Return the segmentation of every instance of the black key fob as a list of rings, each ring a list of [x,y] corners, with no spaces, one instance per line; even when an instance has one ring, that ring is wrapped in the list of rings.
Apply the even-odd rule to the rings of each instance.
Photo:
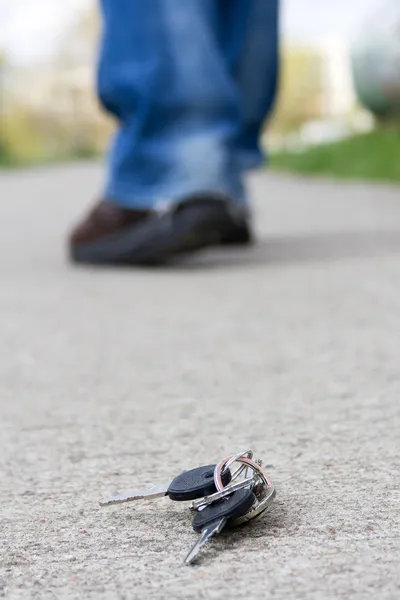
[[[217,491],[214,482],[214,470],[216,465],[208,465],[197,468],[184,472],[173,480],[168,489],[167,494],[172,501],[188,501],[210,495]],[[224,486],[228,485],[231,480],[231,472],[228,470],[222,474],[222,481]]]
[[[247,513],[255,502],[255,496],[250,489],[244,488],[235,492],[229,497],[209,505],[205,508],[197,513],[192,524],[195,531],[199,533],[210,524],[223,519],[229,520],[238,518]]]

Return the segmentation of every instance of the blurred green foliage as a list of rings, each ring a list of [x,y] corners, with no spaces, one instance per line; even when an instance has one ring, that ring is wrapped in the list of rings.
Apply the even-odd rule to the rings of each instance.
[[[12,111],[3,116],[0,129],[0,167],[23,166],[72,159],[86,159],[98,157],[102,152],[105,137],[103,132],[99,130],[96,124],[87,123],[83,126],[78,123],[72,124],[67,121],[29,110],[21,106],[14,106]]]
[[[270,131],[282,134],[288,134],[295,131],[308,120],[324,117],[324,89],[323,66],[321,53],[311,47],[293,44],[283,47],[281,55],[281,67],[279,95],[274,114],[269,127]]]
[[[344,140],[333,143],[316,146],[297,152],[287,151],[277,153],[270,155],[270,164],[272,168],[308,175],[324,175],[348,179],[377,180],[395,182],[400,182],[400,129],[393,125],[392,127],[378,129],[369,133],[355,135]]]
[[[0,167],[22,166],[67,160],[96,158],[103,153],[113,127],[110,121],[103,116],[97,106],[91,79],[92,52],[94,55],[98,30],[98,20],[96,11],[89,11],[79,15],[76,22],[66,29],[51,63],[45,65],[24,67],[10,63],[0,47]]]

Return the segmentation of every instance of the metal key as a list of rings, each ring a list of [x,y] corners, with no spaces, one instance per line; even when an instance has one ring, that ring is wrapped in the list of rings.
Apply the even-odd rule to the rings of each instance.
[[[219,500],[226,498],[236,491],[245,488],[252,489],[254,482],[254,477],[253,476],[238,482],[231,483],[226,487],[222,490],[208,496],[207,496],[193,500],[191,507],[192,510],[203,510],[207,506],[214,503]]]
[[[187,556],[184,562],[189,565],[195,561],[202,547],[215,535],[221,532],[222,530],[231,520],[240,518],[250,510],[256,500],[254,494],[248,489],[242,489],[235,492],[228,498],[209,505],[205,508],[197,513],[193,521],[193,528],[196,532],[201,533],[201,536]]]
[[[100,506],[105,507],[144,499],[149,500],[156,498],[167,496],[174,501],[187,501],[192,500],[213,494],[217,491],[214,481],[214,472],[216,465],[208,465],[186,471],[174,479],[171,484],[157,485],[145,490],[136,490],[99,501]],[[231,473],[228,468],[222,475],[223,483],[224,487],[231,482]]]
[[[252,490],[255,496],[255,501],[248,512],[235,518],[231,524],[237,526],[259,517],[271,507],[276,495],[276,490],[269,477],[262,467],[262,461],[254,461],[242,455],[235,455],[222,460],[216,467],[214,475],[214,481],[219,493],[223,493],[225,488],[222,479],[224,469],[228,468],[235,462],[239,462],[248,467],[254,472],[253,478]]]

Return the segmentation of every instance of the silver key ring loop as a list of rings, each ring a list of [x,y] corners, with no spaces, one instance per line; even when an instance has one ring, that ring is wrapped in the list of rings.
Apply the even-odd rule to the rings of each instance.
[[[224,472],[229,469],[231,465],[235,463],[239,458],[243,457],[251,459],[253,458],[253,451],[251,450],[247,450],[247,451],[239,453],[238,453],[230,458],[226,463],[223,469]],[[247,468],[245,465],[241,465],[232,475],[231,477],[231,481],[235,481],[240,474]]]
[[[249,467],[263,480],[267,488],[274,487],[269,477],[262,467],[254,461],[252,459],[248,458],[242,454],[229,456],[220,461],[215,468],[214,473],[214,481],[217,491],[221,492],[225,487],[222,481],[222,474],[224,470],[228,464],[233,464],[233,462],[238,462],[242,464],[245,468]]]

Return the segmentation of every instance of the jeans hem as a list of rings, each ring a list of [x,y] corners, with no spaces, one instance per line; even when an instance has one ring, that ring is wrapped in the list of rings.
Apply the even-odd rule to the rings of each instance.
[[[161,205],[173,205],[183,201],[197,194],[202,195],[223,195],[231,199],[232,203],[243,207],[247,207],[247,199],[244,191],[233,193],[228,187],[200,188],[189,189],[186,191],[166,190],[161,193],[147,190],[145,194],[134,185],[130,186],[126,184],[111,183],[106,187],[105,196],[109,202],[125,208],[150,210],[155,209]]]

